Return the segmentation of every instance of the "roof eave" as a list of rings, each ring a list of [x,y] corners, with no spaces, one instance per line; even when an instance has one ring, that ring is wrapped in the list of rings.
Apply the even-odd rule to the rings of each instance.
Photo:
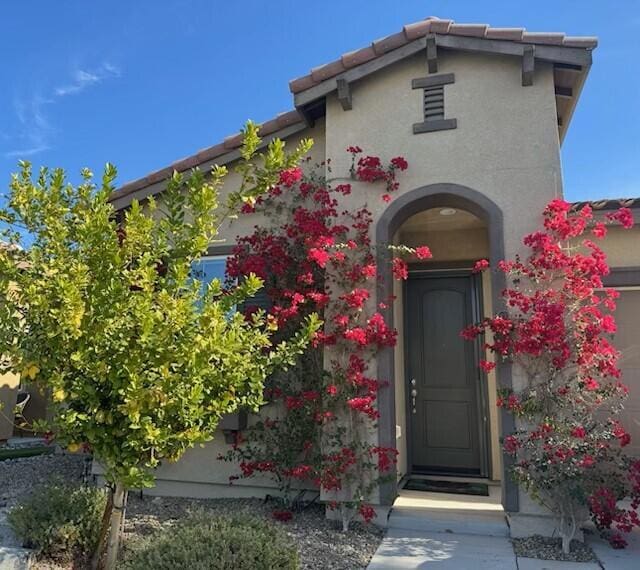
[[[163,169],[152,175],[129,183],[115,191],[108,200],[117,211],[128,207],[135,200],[141,202],[164,191],[173,170],[184,172],[196,167],[208,171],[215,165],[222,166],[232,163],[241,157],[241,150],[237,144],[237,147],[209,159],[190,163],[183,161],[185,168],[173,168]],[[264,137],[257,150],[264,149],[274,138],[286,139],[308,128],[306,123],[301,120],[275,131]]]

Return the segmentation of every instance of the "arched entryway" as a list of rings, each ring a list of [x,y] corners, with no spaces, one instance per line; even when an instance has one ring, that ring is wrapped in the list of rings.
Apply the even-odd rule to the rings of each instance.
[[[500,208],[486,196],[468,187],[447,183],[438,183],[418,188],[404,194],[391,203],[376,224],[376,241],[379,256],[387,255],[385,246],[392,243],[399,229],[411,218],[416,219],[419,214],[439,209],[448,208],[463,212],[482,222],[487,234],[487,248],[490,260],[494,263],[504,257],[503,217]],[[389,380],[390,388],[379,393],[380,420],[378,426],[378,435],[381,446],[396,447],[398,423],[397,413],[398,408],[396,400],[396,384],[399,367],[397,352],[392,349],[386,349],[378,355],[378,378]],[[508,474],[509,459],[502,457],[502,503],[505,510],[511,512],[518,511],[518,490]],[[500,292],[505,286],[504,276],[499,272],[493,271],[490,276],[490,296],[494,310],[499,310],[503,307]],[[384,302],[395,291],[393,278],[390,271],[381,276],[378,292],[378,302]],[[396,481],[392,481],[380,487],[381,503],[391,505],[396,497],[398,489]],[[511,367],[507,364],[499,364],[496,371],[498,386],[511,387]],[[503,413],[500,418],[499,427],[501,437],[514,430],[513,417]],[[389,306],[384,312],[388,323],[397,326],[393,306]],[[455,287],[461,286],[462,280],[454,284],[455,278],[463,274],[452,271],[449,285]],[[384,266],[381,258],[379,266]]]

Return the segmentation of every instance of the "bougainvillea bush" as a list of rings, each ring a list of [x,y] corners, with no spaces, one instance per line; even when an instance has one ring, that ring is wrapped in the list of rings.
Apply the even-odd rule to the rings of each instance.
[[[363,156],[360,147],[350,147],[352,162],[350,177],[331,181],[326,178],[331,172],[330,163],[293,169],[282,173],[279,184],[244,210],[248,214],[262,212],[267,220],[248,236],[239,238],[227,272],[233,280],[253,272],[264,280],[270,304],[269,312],[277,321],[280,333],[286,338],[310,312],[322,314],[325,328],[316,334],[313,347],[297,367],[270,377],[265,396],[270,402],[255,425],[243,433],[224,459],[239,461],[240,477],[265,475],[276,480],[287,507],[273,514],[280,518],[291,516],[287,509],[295,505],[299,490],[319,489],[331,508],[340,507],[345,527],[356,512],[367,522],[376,515],[369,502],[378,484],[390,476],[397,454],[396,449],[377,446],[374,430],[379,414],[376,405],[378,391],[385,388],[385,380],[372,376],[371,362],[378,350],[395,345],[397,332],[388,327],[380,311],[394,299],[375,300],[378,272],[390,269],[399,280],[408,277],[408,263],[400,256],[412,254],[423,260],[432,256],[427,247],[385,246],[386,268],[376,267],[377,253],[371,239],[372,214],[365,206],[349,207],[344,204],[366,204],[367,198],[388,201],[398,188],[397,174],[409,167],[404,157],[395,157],[386,165],[376,156]],[[368,184],[352,185],[351,179]]]
[[[537,500],[557,515],[565,552],[579,527],[589,516],[616,547],[626,544],[619,531],[629,531],[640,523],[636,510],[640,502],[640,461],[627,458],[623,449],[631,439],[616,418],[627,392],[618,365],[619,354],[609,340],[617,328],[613,314],[617,292],[603,287],[603,279],[609,272],[605,254],[593,240],[605,238],[608,224],[618,223],[627,229],[634,225],[631,212],[625,207],[597,221],[589,205],[573,212],[571,205],[561,200],[553,200],[544,210],[544,228],[525,237],[524,244],[529,250],[528,258],[499,262],[498,267],[507,277],[507,287],[502,294],[508,311],[467,328],[462,335],[471,340],[483,334],[487,348],[496,358],[513,361],[526,376],[526,386],[519,390],[501,392],[497,405],[516,415],[518,430],[504,438],[504,451],[516,459],[512,471],[516,480]],[[481,361],[480,366],[488,371],[496,366],[495,361]],[[619,500],[631,498],[631,508],[620,508]],[[490,264],[485,260],[477,264],[477,270],[486,270]]]

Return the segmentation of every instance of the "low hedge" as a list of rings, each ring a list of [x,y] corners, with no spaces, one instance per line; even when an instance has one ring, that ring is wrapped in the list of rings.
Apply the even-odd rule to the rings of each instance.
[[[90,487],[82,487],[56,483],[38,488],[9,512],[8,521],[16,536],[22,541],[24,546],[34,549],[41,558],[70,560],[87,556],[92,553],[97,543],[106,502],[106,493],[102,490]]]
[[[170,528],[162,530],[136,547],[127,555],[122,570],[176,570],[180,569],[199,570],[298,570],[300,566],[298,553],[296,547],[276,524],[265,520],[247,516],[215,516],[200,511]]]

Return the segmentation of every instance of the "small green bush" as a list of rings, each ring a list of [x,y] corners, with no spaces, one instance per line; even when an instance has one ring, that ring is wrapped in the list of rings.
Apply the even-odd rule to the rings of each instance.
[[[215,516],[202,512],[191,516],[173,527],[159,532],[133,550],[128,556],[124,566],[125,570],[176,570],[181,569],[200,570],[296,570],[300,567],[297,549],[282,530],[275,523],[248,516]]]
[[[56,483],[38,488],[29,496],[10,511],[8,515],[8,521],[17,537],[21,539],[26,547],[35,549],[40,556],[45,558],[71,560],[77,557],[90,555],[95,547],[98,539],[102,518],[106,503],[106,492],[95,488],[81,487]]]

